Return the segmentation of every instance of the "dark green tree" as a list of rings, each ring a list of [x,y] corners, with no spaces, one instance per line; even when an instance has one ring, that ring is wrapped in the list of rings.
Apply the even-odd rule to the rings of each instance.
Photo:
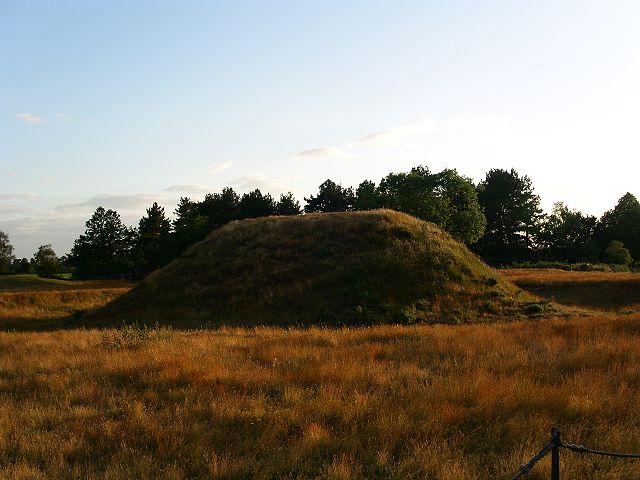
[[[85,233],[75,241],[70,254],[69,259],[75,270],[75,275],[79,278],[109,278],[130,276],[132,270],[131,251],[135,242],[136,232],[123,224],[117,212],[111,209],[106,210],[102,207],[98,207],[91,218],[87,221]]]
[[[557,202],[554,206],[552,213],[545,218],[541,225],[540,242],[546,256],[549,260],[572,262],[586,262],[597,261],[599,252],[593,236],[597,221],[595,217],[583,214],[577,210],[570,210],[563,202]]]
[[[469,244],[474,243],[484,233],[485,219],[478,202],[478,198],[473,183],[468,179],[459,175],[456,170],[446,169],[439,173],[433,174],[425,167],[420,166],[414,168],[408,173],[393,173],[382,179],[377,190],[382,206],[407,213],[421,219],[434,223],[450,233],[459,240]]]
[[[298,201],[296,200],[291,192],[286,193],[288,194],[281,194],[278,202],[276,205],[276,215],[285,216],[298,215],[302,213],[302,210]]]
[[[63,255],[59,257],[59,266],[60,270],[58,270],[62,273],[72,273],[73,271],[73,267],[70,262],[69,259],[69,255]]]
[[[627,266],[633,262],[632,257],[629,250],[625,248],[623,243],[613,239],[605,250],[604,255],[604,260],[608,263]]]
[[[536,247],[542,213],[539,205],[541,200],[534,193],[531,180],[526,176],[520,176],[513,168],[509,171],[500,169],[492,169],[487,174],[485,179],[478,185],[478,198],[486,216],[487,224],[485,234],[476,245],[475,249],[485,260],[495,263],[506,263],[530,259]]]
[[[31,262],[26,258],[17,259],[19,258],[14,258],[11,268],[11,273],[18,274],[27,274],[31,272]]]
[[[355,195],[352,188],[344,188],[340,185],[328,179],[320,185],[318,195],[305,198],[306,204],[304,208],[305,212],[309,213],[316,212],[340,212],[353,210],[354,207]]]
[[[139,222],[137,240],[134,252],[137,276],[140,276],[150,272],[164,265],[169,262],[172,256],[172,252],[170,246],[170,238],[171,224],[165,213],[164,209],[155,202],[146,211],[146,215],[141,218]]]
[[[208,221],[206,216],[200,213],[199,204],[190,200],[188,197],[182,197],[179,202],[174,212],[175,218],[173,222],[172,249],[172,257],[176,257],[183,253],[189,246],[205,237],[208,231]]]
[[[354,210],[370,210],[380,208],[382,207],[382,201],[375,182],[368,180],[364,180],[357,188],[355,193]]]
[[[6,274],[11,272],[11,267],[15,258],[13,253],[14,249],[10,241],[8,234],[0,230],[0,274]]]
[[[51,244],[49,244],[40,246],[34,254],[31,262],[34,272],[41,276],[50,276],[59,272],[59,260]]]
[[[243,194],[238,203],[238,209],[237,218],[241,219],[246,218],[254,218],[274,215],[276,212],[276,203],[270,194],[263,195],[259,189],[256,189],[248,193]]]
[[[632,257],[637,259],[640,258],[640,204],[634,195],[630,193],[626,193],[618,202],[614,208],[604,213],[597,225],[596,230],[596,238],[602,251],[614,240],[621,241],[630,252]]]
[[[202,202],[198,203],[198,213],[206,217],[207,221],[208,233],[215,229],[220,227],[238,218],[238,209],[240,198],[232,188],[226,186],[221,193],[207,194]]]

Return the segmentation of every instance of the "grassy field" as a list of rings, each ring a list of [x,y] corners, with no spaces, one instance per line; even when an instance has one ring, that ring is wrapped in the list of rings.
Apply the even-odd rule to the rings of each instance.
[[[17,275],[0,275],[0,292],[51,291],[76,290],[83,289],[103,289],[126,288],[131,288],[132,284],[126,281],[120,280],[74,281],[70,280],[47,278],[43,278],[33,274],[19,274]]]
[[[73,316],[85,311],[98,308],[130,290],[133,284],[122,281],[75,281],[41,278],[35,275],[1,275],[0,280],[0,330],[47,330],[65,328],[73,321]]]
[[[0,479],[249,478],[363,479],[368,478],[475,479],[508,478],[548,440],[550,426],[559,424],[567,441],[620,451],[640,452],[640,314],[618,314],[593,310],[586,316],[481,325],[389,326],[342,329],[222,329],[211,331],[176,331],[165,329],[60,330],[47,332],[0,332]],[[640,462],[584,457],[563,451],[562,479],[640,479]],[[566,277],[567,273],[506,272],[520,282],[543,283],[538,275]],[[549,459],[544,459],[527,479],[549,478]],[[604,308],[619,310],[618,300],[602,299]],[[618,283],[620,274],[605,274],[598,281]],[[567,279],[591,288],[586,275]],[[52,321],[45,308],[41,313],[47,323]],[[33,298],[54,292],[32,292]]]
[[[502,275],[520,287],[536,295],[548,298],[565,305],[595,309],[601,311],[612,311],[624,313],[640,312],[640,274],[634,273],[588,272],[580,272],[549,269],[515,269],[501,271]]]

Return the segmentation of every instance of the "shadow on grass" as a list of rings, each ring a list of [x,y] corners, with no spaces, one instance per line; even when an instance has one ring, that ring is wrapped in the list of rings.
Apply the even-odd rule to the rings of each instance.
[[[566,305],[591,308],[601,310],[640,309],[640,279],[631,279],[572,281],[558,281],[542,282],[514,279],[513,282],[519,287],[535,295],[551,299],[558,303]]]
[[[51,331],[70,330],[86,328],[82,323],[82,317],[75,314],[64,317],[55,316],[7,319],[0,320],[0,332],[42,332]]]

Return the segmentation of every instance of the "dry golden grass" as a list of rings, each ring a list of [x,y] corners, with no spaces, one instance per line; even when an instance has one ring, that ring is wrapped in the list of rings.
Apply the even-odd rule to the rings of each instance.
[[[110,301],[127,292],[130,288],[83,288],[75,290],[67,289],[62,290],[7,292],[0,292],[0,329],[7,330],[38,330],[60,328],[69,323],[76,312],[102,307]]]
[[[102,289],[131,288],[133,283],[123,280],[99,280],[79,281],[51,278],[46,278],[33,274],[18,274],[14,275],[0,275],[0,292],[51,291],[88,289]]]
[[[627,313],[640,311],[640,273],[588,272],[568,271],[553,269],[514,269],[512,270],[500,270],[503,276],[528,292],[554,300],[562,304],[601,310],[621,312]]]
[[[547,441],[551,425],[561,425],[566,440],[614,450],[640,452],[640,314],[618,315],[592,312],[592,316],[484,325],[389,326],[343,329],[229,329],[184,332],[137,328],[0,333],[0,479],[258,478],[309,479],[409,478],[466,479],[508,478]],[[73,325],[64,319],[76,310],[94,308],[127,289],[95,289],[0,293],[0,329],[56,329]],[[558,289],[558,282],[574,283],[567,304],[594,295],[592,281],[607,284],[598,299],[605,308],[618,308],[617,282],[635,282],[635,275],[532,271],[504,271],[505,276],[532,288]],[[563,451],[562,478],[640,479],[640,462],[579,456]],[[543,460],[528,479],[549,478],[549,459]]]
[[[387,326],[358,329],[228,329],[192,332],[128,330],[0,333],[0,478],[16,479],[247,478],[379,478],[474,479],[507,478],[547,440],[550,426],[559,423],[567,440],[623,451],[640,451],[640,316],[630,315],[489,325],[391,327]],[[563,452],[563,478],[624,479],[640,478],[640,463],[580,456]],[[548,459],[541,462],[529,479],[548,478]]]

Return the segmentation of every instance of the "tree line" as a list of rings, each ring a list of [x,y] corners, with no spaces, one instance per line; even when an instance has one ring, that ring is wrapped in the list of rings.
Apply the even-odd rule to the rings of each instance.
[[[357,188],[345,187],[329,179],[320,185],[317,193],[305,199],[304,209],[291,193],[281,195],[278,200],[258,189],[240,196],[231,188],[224,188],[221,192],[207,194],[201,202],[181,197],[171,221],[156,202],[148,208],[136,227],[125,226],[116,211],[98,207],[86,224],[86,230],[76,241],[68,256],[58,259],[50,245],[42,245],[31,260],[14,258],[7,235],[0,231],[0,272],[35,271],[44,275],[71,268],[77,278],[139,278],[166,264],[214,230],[234,220],[275,215],[297,215],[305,213],[350,211],[390,208],[436,224],[467,245],[488,263],[499,267],[525,262],[606,263],[627,266],[640,257],[640,204],[633,194],[626,193],[613,208],[597,218],[569,208],[563,203],[556,203],[550,214],[544,214],[530,179],[514,170],[491,169],[477,185],[451,168],[435,173],[421,165],[407,172],[391,173],[377,182],[365,179]]]

